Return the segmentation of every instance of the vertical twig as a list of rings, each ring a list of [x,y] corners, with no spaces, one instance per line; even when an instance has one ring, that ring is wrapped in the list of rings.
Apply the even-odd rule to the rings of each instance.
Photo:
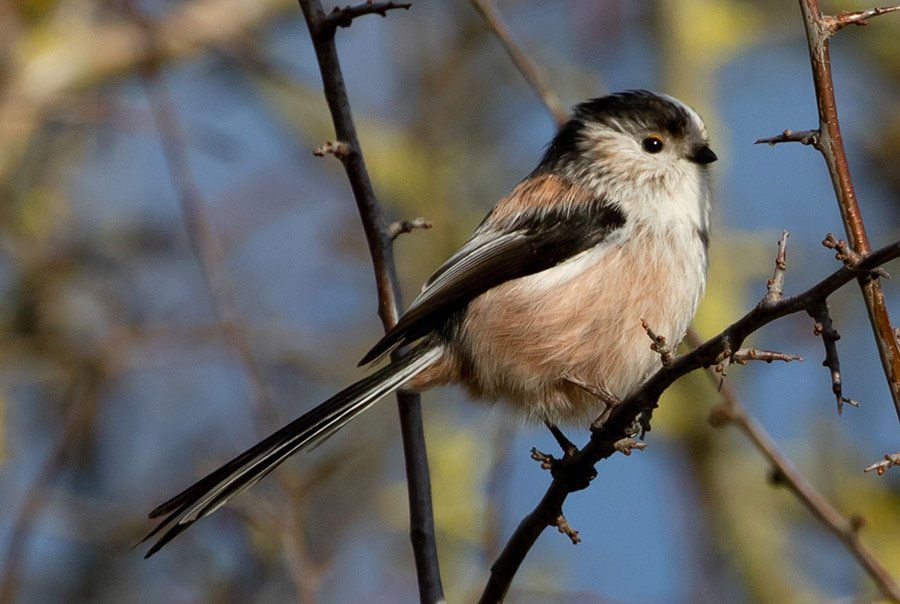
[[[842,139],[834,92],[829,49],[829,37],[841,28],[834,23],[836,18],[840,23],[840,17],[827,17],[822,14],[818,0],[799,0],[805,27],[816,95],[819,120],[818,142],[815,146],[823,155],[829,172],[848,239],[853,250],[864,257],[871,249],[857,200]],[[899,420],[900,418],[900,344],[894,334],[880,281],[865,274],[858,278],[884,371]],[[854,15],[845,15],[844,19],[852,19]]]
[[[392,245],[386,222],[373,190],[358,139],[334,41],[335,25],[330,23],[318,0],[299,0],[312,40],[323,81],[325,96],[333,121],[338,142],[347,145],[346,152],[339,156],[347,174],[363,225],[375,273],[378,296],[378,313],[386,331],[397,322],[400,309],[400,295],[393,259]],[[438,561],[431,497],[430,481],[419,396],[399,391],[397,395],[403,440],[410,511],[410,533],[416,564],[420,598],[424,602],[439,602],[444,600]]]

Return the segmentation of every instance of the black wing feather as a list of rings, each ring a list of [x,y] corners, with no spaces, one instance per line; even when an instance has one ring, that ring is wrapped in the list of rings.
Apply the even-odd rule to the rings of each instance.
[[[492,231],[483,224],[469,243],[435,272],[419,296],[397,323],[360,361],[360,365],[374,361],[397,346],[406,345],[426,335],[444,320],[484,292],[507,281],[531,275],[553,267],[601,243],[625,224],[625,216],[619,208],[597,199],[576,209],[571,206],[524,215],[504,226],[503,231]]]

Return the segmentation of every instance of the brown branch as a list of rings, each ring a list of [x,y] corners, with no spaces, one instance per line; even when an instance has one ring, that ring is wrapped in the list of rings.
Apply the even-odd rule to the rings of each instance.
[[[774,441],[754,419],[748,415],[736,392],[727,384],[718,388],[724,401],[712,410],[709,422],[716,427],[731,425],[738,429],[770,464],[777,479],[777,484],[785,486],[794,494],[804,507],[842,542],[876,584],[882,594],[895,600],[900,598],[900,590],[888,571],[878,560],[858,539],[859,517],[846,518],[824,497],[796,471],[780,451]],[[691,345],[699,345],[701,341],[696,333],[689,332],[688,340]],[[718,381],[715,371],[707,370],[714,383]]]
[[[672,347],[668,344],[667,340],[664,336],[656,334],[648,323],[642,319],[640,323],[651,341],[651,349],[659,354],[662,365],[667,365],[672,361],[674,354]]]
[[[767,293],[762,302],[764,304],[770,304],[779,301],[783,298],[785,273],[787,267],[786,250],[787,240],[789,236],[788,231],[784,230],[779,241],[779,246],[775,261],[775,269],[772,278],[767,281]]]
[[[486,24],[502,44],[506,52],[518,70],[546,107],[557,124],[561,126],[567,121],[568,115],[559,98],[547,83],[546,79],[536,65],[515,43],[509,30],[501,18],[493,4],[492,0],[469,0]]]
[[[378,313],[386,331],[396,323],[400,310],[400,296],[389,232],[370,180],[358,139],[334,40],[335,29],[327,24],[328,19],[319,0],[299,0],[310,34],[323,81],[325,97],[333,120],[336,139],[347,145],[347,153],[339,158],[346,172],[362,222],[374,268],[378,297]],[[438,561],[431,497],[431,489],[419,396],[403,391],[397,393],[407,479],[410,514],[410,533],[416,565],[420,597],[422,602],[438,602],[444,600]]]
[[[736,352],[730,357],[732,362],[743,365],[751,361],[760,361],[768,363],[776,361],[790,362],[795,361],[804,361],[801,356],[793,354],[774,351],[760,350],[753,348],[742,348]]]
[[[823,246],[829,249],[835,250],[835,258],[840,261],[849,268],[855,268],[861,259],[861,255],[849,247],[849,246],[844,240],[836,238],[832,233],[828,233],[822,243]],[[891,278],[890,274],[881,267],[879,267],[870,272],[871,275],[886,278]]]
[[[771,137],[757,139],[753,144],[767,144],[774,147],[777,144],[789,142],[798,142],[804,145],[808,145],[819,146],[819,130],[813,130],[794,131],[790,129],[785,129],[781,134]]]
[[[610,410],[608,417],[601,427],[593,432],[591,440],[573,457],[557,461],[554,478],[543,497],[532,512],[521,521],[492,567],[490,577],[481,597],[481,602],[498,602],[503,599],[517,570],[539,535],[547,526],[554,526],[555,519],[562,514],[562,507],[569,494],[576,490],[568,476],[588,475],[596,463],[613,455],[622,439],[630,437],[633,424],[641,414],[656,407],[661,394],[678,379],[694,370],[716,365],[726,352],[739,347],[748,336],[762,327],[782,317],[807,310],[856,278],[857,270],[870,270],[900,256],[900,240],[864,256],[857,269],[841,268],[802,293],[768,304],[760,304],[723,331],[686,354],[674,358],[670,364],[661,368],[642,385]]]
[[[388,232],[389,238],[393,241],[402,234],[409,233],[417,229],[429,229],[433,227],[432,223],[421,217],[410,220],[404,220],[391,223],[388,227]]]
[[[889,468],[900,464],[900,452],[896,452],[898,453],[886,454],[882,460],[864,468],[864,472],[876,471],[877,475],[883,475]]]
[[[862,11],[849,12],[845,11],[841,12],[834,16],[828,15],[822,15],[822,20],[823,24],[826,29],[828,36],[832,36],[845,27],[849,25],[862,26],[868,25],[868,19],[900,10],[900,6],[891,6],[889,7],[878,7]]]
[[[823,155],[830,175],[845,229],[852,249],[864,257],[871,249],[857,200],[842,139],[834,92],[828,38],[833,33],[834,17],[823,16],[818,0],[799,0],[800,7],[805,27],[816,95],[819,120],[819,143],[816,147]],[[900,342],[894,337],[893,330],[880,281],[863,274],[858,279],[870,320],[884,371],[898,418],[900,420]],[[852,16],[838,17],[846,22],[861,22],[875,13],[858,18]]]

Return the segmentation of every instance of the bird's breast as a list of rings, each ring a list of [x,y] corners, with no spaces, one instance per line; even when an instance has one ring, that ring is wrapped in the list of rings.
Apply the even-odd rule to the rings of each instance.
[[[476,396],[523,406],[535,418],[554,422],[592,419],[604,405],[579,384],[591,386],[621,399],[661,365],[642,324],[642,320],[671,343],[680,340],[689,325],[705,286],[705,249],[696,236],[696,249],[672,249],[687,242],[639,231],[614,243],[605,243],[549,270],[501,284],[471,302],[453,349],[460,381]]]

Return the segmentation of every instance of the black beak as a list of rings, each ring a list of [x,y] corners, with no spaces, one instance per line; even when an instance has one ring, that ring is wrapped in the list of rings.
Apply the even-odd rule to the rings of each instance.
[[[711,163],[718,159],[716,154],[712,151],[708,145],[702,145],[694,150],[693,154],[690,158],[691,161],[703,165]]]

